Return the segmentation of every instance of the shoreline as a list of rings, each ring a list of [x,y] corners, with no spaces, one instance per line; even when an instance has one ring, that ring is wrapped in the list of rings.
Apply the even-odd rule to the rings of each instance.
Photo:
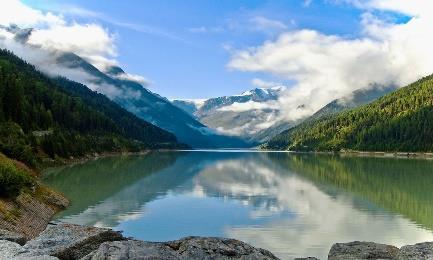
[[[154,152],[221,152],[234,153],[238,152],[245,153],[277,153],[300,154],[323,155],[335,155],[343,157],[381,158],[408,159],[418,159],[433,160],[433,152],[394,152],[372,151],[359,151],[351,150],[334,152],[330,151],[304,151],[282,150],[253,149],[190,149],[186,150],[182,149],[168,149],[146,150],[135,152],[112,152],[88,154],[87,155],[73,158],[62,158],[58,160],[54,160],[48,163],[43,163],[41,167],[36,170],[39,179],[47,170],[51,168],[72,166],[73,165],[84,163],[88,161],[103,158],[119,156],[144,155]]]
[[[332,151],[306,151],[284,150],[269,150],[265,149],[261,150],[260,149],[257,151],[267,152],[299,154],[315,154],[332,155],[349,156],[347,155],[354,156],[362,157],[383,158],[390,158],[409,159],[414,158],[429,159],[433,159],[433,152],[397,152],[375,151],[358,151],[354,150]]]
[[[94,260],[109,259],[164,259],[175,260],[198,259],[212,259],[237,260],[242,259],[259,260],[277,260],[281,259],[268,250],[257,247],[236,239],[229,238],[198,236],[190,236],[171,241],[153,242],[139,240],[123,236],[121,231],[117,231],[107,228],[90,227],[72,224],[59,223],[50,225],[36,237],[29,240],[12,232],[0,232],[0,245],[1,259],[45,259],[49,260],[68,259]],[[328,255],[324,259],[332,260],[361,259],[377,260],[382,259],[398,260],[417,259],[433,259],[433,242],[425,242],[399,247],[391,245],[372,242],[365,242],[355,241],[353,242],[336,243],[331,246]],[[294,260],[318,260],[317,256],[297,256]]]
[[[142,150],[144,151],[134,152],[107,152],[101,153],[87,154],[83,156],[66,158],[52,159],[48,161],[43,162],[41,166],[38,170],[38,173],[41,173],[46,170],[50,168],[57,167],[73,165],[96,159],[108,157],[127,155],[142,155],[155,151],[164,151],[162,150]]]

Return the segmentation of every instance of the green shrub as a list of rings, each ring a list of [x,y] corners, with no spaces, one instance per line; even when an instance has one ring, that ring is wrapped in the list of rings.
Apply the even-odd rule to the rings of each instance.
[[[11,160],[1,156],[0,159],[0,197],[10,198],[18,195],[22,189],[26,187],[30,187],[33,183],[33,179],[26,171],[15,166]]]
[[[8,157],[16,159],[25,163],[30,166],[34,167],[36,164],[36,160],[32,148],[23,131],[19,125],[15,123],[11,122],[0,123],[0,151]]]

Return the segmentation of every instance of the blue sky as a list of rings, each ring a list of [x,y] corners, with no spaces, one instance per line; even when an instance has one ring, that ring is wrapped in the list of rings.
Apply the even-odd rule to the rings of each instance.
[[[118,54],[117,60],[126,71],[143,76],[152,81],[151,90],[169,98],[204,98],[217,96],[238,94],[254,87],[251,81],[255,78],[288,84],[284,79],[261,72],[243,72],[226,68],[234,51],[260,45],[267,41],[275,40],[282,32],[306,28],[313,29],[326,34],[335,34],[349,38],[356,37],[360,31],[360,16],[362,11],[350,5],[336,3],[329,1],[314,0],[310,2],[289,0],[274,1],[242,0],[237,1],[229,0],[180,0],[142,1],[138,0],[122,1],[113,0],[99,1],[84,0],[58,1],[27,0],[23,2],[34,8],[61,12],[68,19],[83,23],[87,22],[100,24],[115,35]]]

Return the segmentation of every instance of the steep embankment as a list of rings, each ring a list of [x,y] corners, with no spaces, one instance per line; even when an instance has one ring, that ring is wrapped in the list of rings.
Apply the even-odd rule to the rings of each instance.
[[[276,136],[263,146],[266,149],[275,149],[305,151],[338,151],[345,149],[376,151],[421,151],[426,152],[433,151],[433,95],[433,76],[428,76],[420,80],[359,108],[311,121],[307,121]]]
[[[63,196],[51,190],[43,185],[39,182],[35,173],[23,164],[8,158],[0,153],[0,229],[3,229],[16,232],[22,235],[26,238],[33,238],[43,231],[54,214],[67,206],[68,202]]]

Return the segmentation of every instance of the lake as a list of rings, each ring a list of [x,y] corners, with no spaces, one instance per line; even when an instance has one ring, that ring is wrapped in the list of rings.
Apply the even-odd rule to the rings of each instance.
[[[344,156],[243,151],[177,151],[173,152],[154,152],[143,155],[122,156],[101,158],[74,165],[50,169],[44,172],[43,181],[55,189],[64,193],[71,201],[71,206],[56,216],[58,221],[124,230],[124,235],[143,240],[154,241],[174,240],[188,235],[231,237],[265,249],[284,259],[290,259],[301,256],[313,256],[325,258],[332,244],[336,242],[361,241],[372,241],[399,246],[433,240],[433,160],[419,159],[373,158]]]

